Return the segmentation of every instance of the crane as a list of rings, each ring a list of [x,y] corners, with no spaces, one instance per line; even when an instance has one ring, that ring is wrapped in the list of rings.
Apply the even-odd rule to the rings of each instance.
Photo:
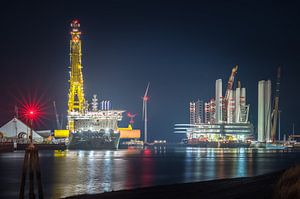
[[[228,81],[227,87],[225,95],[225,98],[224,98],[226,101],[227,103],[229,99],[228,100],[229,96],[229,91],[232,90],[234,82],[234,78],[237,73],[238,67],[238,65],[235,65],[233,69],[232,67],[232,71]]]
[[[223,113],[223,117],[224,115],[223,121],[226,121],[227,119],[227,111],[229,98],[229,94],[233,87],[234,82],[234,78],[237,73],[238,67],[238,65],[235,65],[232,69],[231,74],[229,78],[226,91],[224,99],[224,107],[225,111]],[[239,85],[240,87],[240,84]]]
[[[279,101],[280,87],[281,71],[281,67],[279,66],[277,70],[277,77],[276,86],[275,95],[274,104],[274,108],[272,112],[271,119],[272,117],[271,129],[271,133],[272,141],[274,142],[275,140],[277,124],[279,109]]]
[[[61,127],[59,120],[59,115],[58,115],[55,101],[53,101],[54,110],[56,119],[56,124],[58,129],[62,128]]]

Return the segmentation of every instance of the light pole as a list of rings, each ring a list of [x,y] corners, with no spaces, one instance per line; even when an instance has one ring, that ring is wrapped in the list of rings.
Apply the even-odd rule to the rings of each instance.
[[[33,126],[33,121],[35,114],[36,113],[32,110],[30,110],[28,114],[29,123],[30,131],[30,137],[29,135],[30,139],[30,143],[29,147],[33,148],[34,147],[33,140],[33,134],[32,130]]]
[[[33,199],[35,198],[34,177],[36,177],[37,182],[38,194],[40,199],[43,199],[43,192],[41,180],[41,174],[39,162],[39,158],[38,151],[34,144],[33,143],[33,133],[32,129],[33,125],[33,121],[38,118],[38,109],[30,108],[25,111],[25,116],[29,122],[30,132],[30,143],[28,147],[26,148],[23,165],[23,169],[21,179],[21,183],[19,195],[19,199],[24,199],[25,190],[25,186],[27,173],[29,174],[29,191],[28,193],[29,199]]]

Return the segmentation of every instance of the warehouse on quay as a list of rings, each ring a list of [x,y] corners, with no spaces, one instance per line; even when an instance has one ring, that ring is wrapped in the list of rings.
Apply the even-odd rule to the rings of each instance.
[[[22,139],[27,140],[28,137],[29,139],[30,131],[30,127],[17,118],[15,116],[14,118],[2,126],[1,125],[0,132],[0,139],[2,139],[2,141],[7,141],[15,139]],[[32,132],[33,134],[33,138],[34,142],[41,142],[43,141],[43,137],[39,135],[36,131],[33,130]]]

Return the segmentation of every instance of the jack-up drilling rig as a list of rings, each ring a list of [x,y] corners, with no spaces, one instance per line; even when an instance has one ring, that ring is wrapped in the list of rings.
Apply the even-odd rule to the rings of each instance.
[[[71,23],[70,56],[70,78],[69,83],[70,83],[68,107],[68,125],[67,127],[70,132],[68,145],[68,149],[81,149],[85,150],[106,149],[117,149],[119,144],[120,137],[120,133],[118,130],[118,122],[122,120],[122,116],[123,110],[112,109],[109,102],[105,100],[105,109],[98,110],[98,100],[95,94],[93,98],[90,111],[88,102],[85,97],[84,90],[84,84],[82,70],[82,64],[81,39],[80,24],[79,20],[73,20]]]

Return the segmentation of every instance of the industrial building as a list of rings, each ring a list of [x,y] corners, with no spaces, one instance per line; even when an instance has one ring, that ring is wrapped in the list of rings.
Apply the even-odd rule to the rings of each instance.
[[[217,79],[215,83],[215,97],[205,102],[199,100],[195,102],[190,102],[189,110],[190,112],[190,124],[175,124],[175,133],[186,133],[188,141],[194,143],[205,141],[245,141],[253,137],[254,130],[253,126],[249,120],[249,111],[250,105],[246,103],[246,88],[242,87],[240,81],[238,81],[237,87],[233,89],[234,79],[237,72],[238,66],[236,65],[232,70],[224,96],[221,88],[223,88],[222,79]]]
[[[2,141],[10,141],[14,140],[21,139],[25,142],[29,141],[30,129],[30,127],[17,118],[15,116],[14,118],[5,124],[0,128],[0,139],[4,139]],[[41,142],[43,141],[43,137],[39,135],[36,131],[32,130],[33,140],[35,142]]]
[[[190,102],[190,124],[199,124],[203,123],[204,120],[202,119],[204,118],[203,115],[203,101],[198,100],[194,102]]]

